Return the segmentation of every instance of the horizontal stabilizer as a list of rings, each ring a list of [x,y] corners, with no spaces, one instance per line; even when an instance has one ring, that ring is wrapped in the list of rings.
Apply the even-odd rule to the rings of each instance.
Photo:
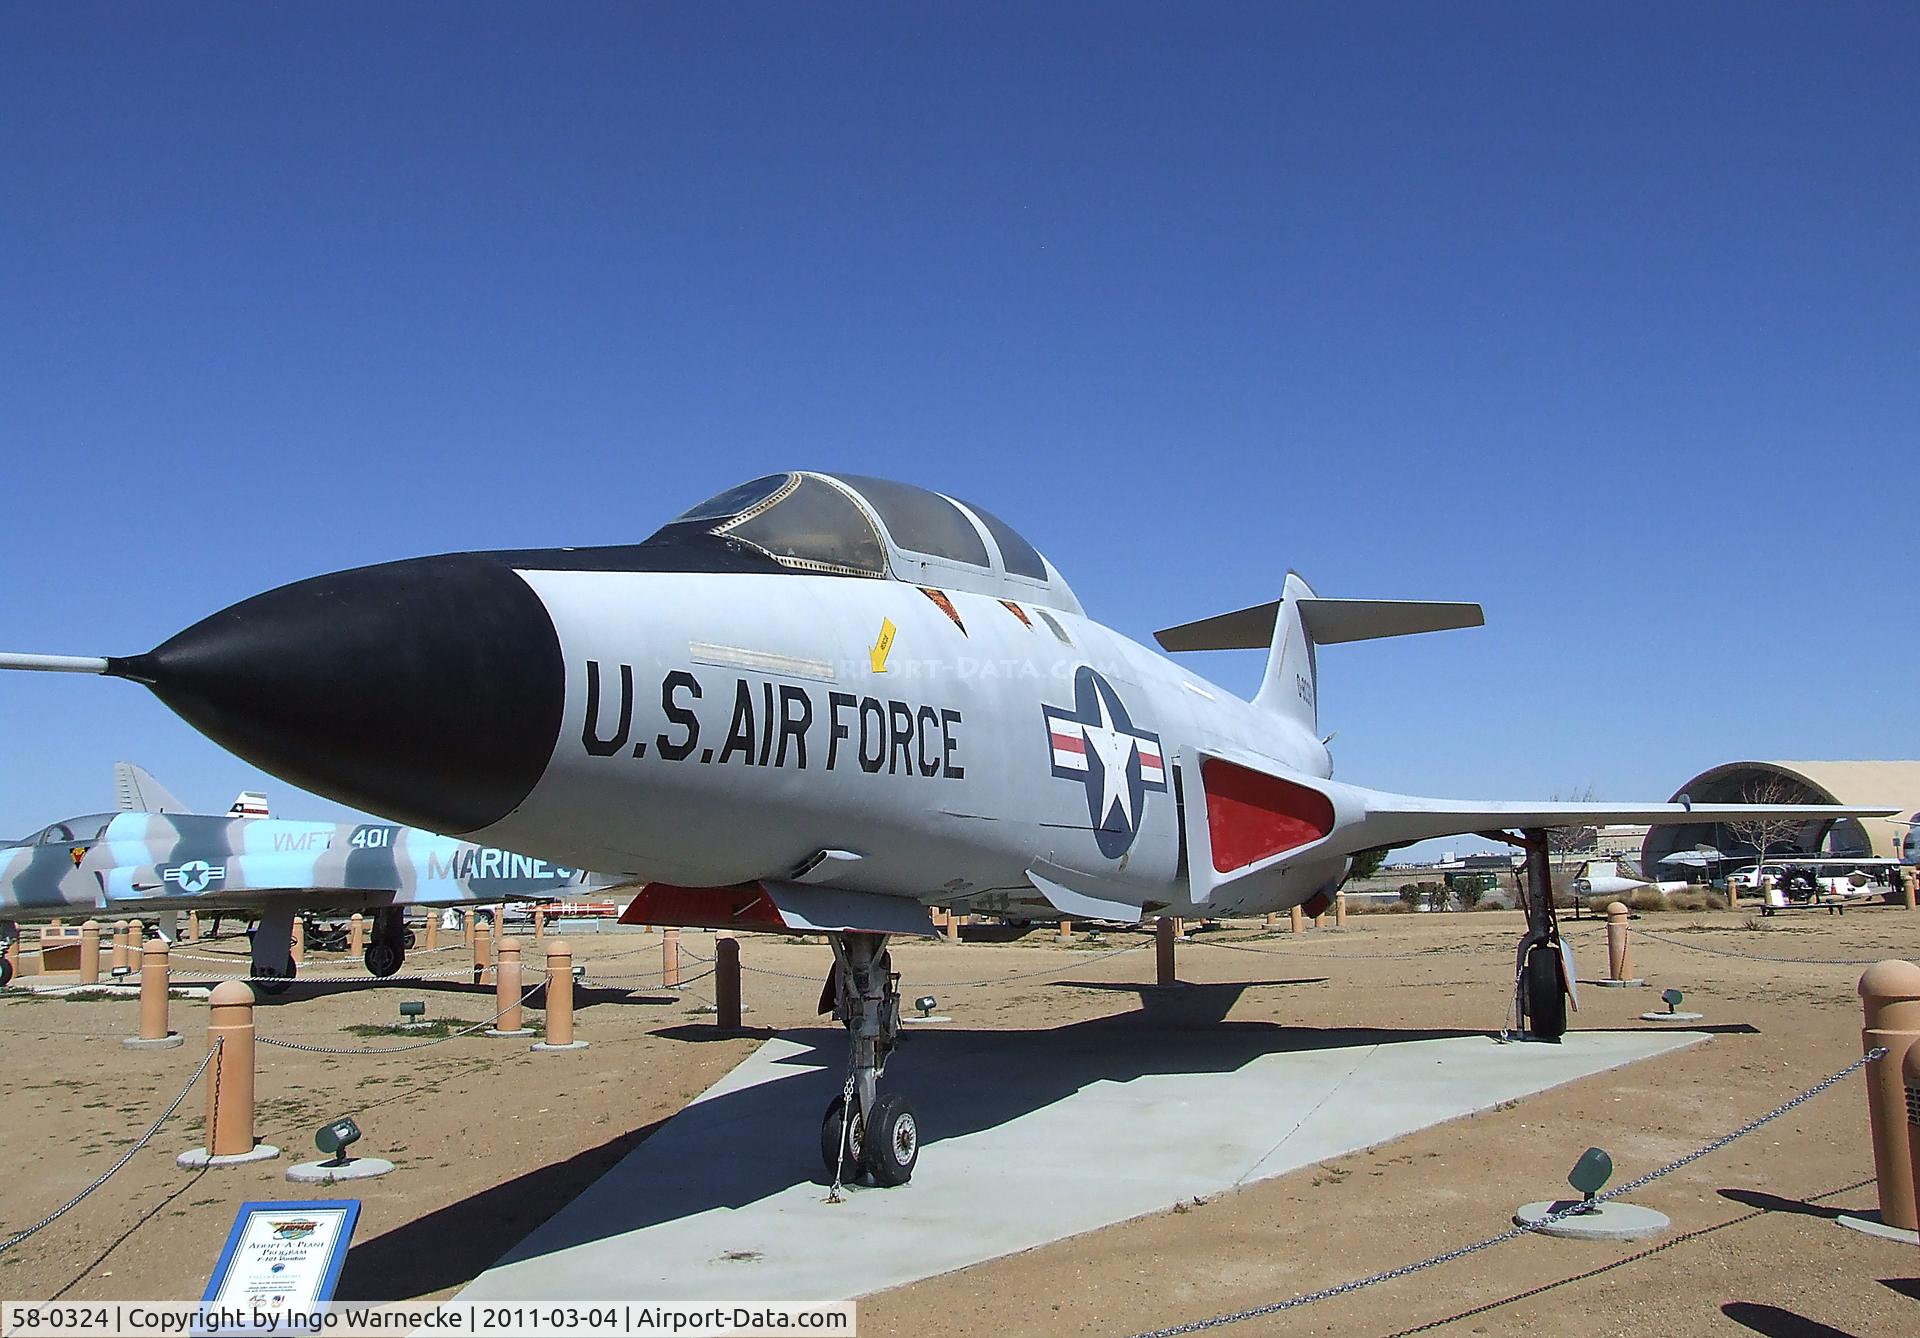
[[[1478,603],[1332,599],[1309,597],[1296,600],[1305,630],[1315,644],[1324,645],[1482,626],[1485,612]],[[1282,601],[1273,601],[1162,630],[1156,633],[1157,642],[1169,652],[1266,648],[1270,646]]]

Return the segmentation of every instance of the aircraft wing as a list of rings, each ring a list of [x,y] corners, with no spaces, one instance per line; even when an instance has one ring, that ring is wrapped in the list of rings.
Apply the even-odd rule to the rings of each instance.
[[[1332,834],[1339,853],[1410,844],[1425,839],[1490,831],[1620,824],[1671,825],[1738,822],[1758,818],[1798,819],[1807,821],[1883,817],[1898,810],[1893,806],[1778,805],[1649,803],[1468,801],[1411,796],[1330,782],[1325,784],[1343,815],[1352,814],[1357,821],[1345,822]]]

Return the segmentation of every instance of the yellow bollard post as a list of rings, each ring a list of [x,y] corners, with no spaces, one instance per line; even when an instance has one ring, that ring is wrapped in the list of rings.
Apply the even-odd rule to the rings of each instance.
[[[741,973],[738,940],[732,936],[716,941],[715,1001],[716,1005],[716,1025],[722,1029],[737,1030],[742,1026]]]
[[[349,923],[349,952],[356,957],[363,955],[365,948],[365,919],[361,913],[356,912],[351,915]]]
[[[79,974],[82,985],[98,983],[100,971],[100,926],[97,920],[89,919],[82,924]]]
[[[476,912],[474,908],[466,908],[460,911],[464,946],[471,952],[474,946],[475,934]]]
[[[438,908],[428,907],[425,919],[423,943],[424,950],[431,951],[436,950],[440,924],[441,913]]]
[[[1920,966],[1901,960],[1885,960],[1868,967],[1857,985],[1864,1006],[1863,1048],[1885,1047],[1889,1053],[1865,1067],[1871,1136],[1882,1223],[1909,1231],[1916,1230],[1915,1181],[1908,1150],[1906,1096],[1903,1074],[1908,1053],[1920,1039]]]
[[[122,919],[114,922],[112,948],[110,964],[110,974],[116,979],[122,978],[130,967],[129,933],[127,920]]]
[[[481,983],[491,963],[491,954],[492,938],[491,932],[476,928],[473,943],[472,981],[476,984]]]
[[[679,928],[675,926],[666,926],[663,931],[663,987],[670,989],[677,988],[680,984],[680,959]]]
[[[1904,899],[1906,908],[1910,910],[1916,909],[1916,894],[1920,887],[1920,870],[1910,869],[1901,870],[1904,889]]]
[[[1902,1076],[1906,1101],[1909,1172],[1915,1188],[1915,1217],[1920,1220],[1920,1044],[1909,1048],[1902,1065]]]
[[[187,939],[191,942],[198,942],[201,937],[201,929],[198,911],[190,909],[187,920]]]
[[[280,1151],[271,1145],[257,1144],[254,1136],[255,1056],[254,992],[240,981],[225,981],[216,986],[210,996],[208,1040],[217,1053],[202,1081],[207,1084],[207,1146],[181,1154],[176,1163],[187,1168],[239,1164],[278,1157]]]
[[[1162,988],[1176,984],[1175,952],[1176,922],[1167,917],[1159,917],[1155,924],[1156,984]]]
[[[545,925],[547,913],[547,908],[543,905],[535,907],[533,912],[534,928],[534,939],[536,946],[543,945],[545,937]]]
[[[497,1018],[486,1034],[497,1037],[519,1037],[533,1034],[531,1030],[523,1025],[521,1000],[523,993],[521,956],[522,948],[517,937],[502,937],[496,972],[496,996]]]
[[[1336,927],[1345,928],[1347,923],[1347,895],[1344,891],[1336,892],[1335,902],[1336,920]]]
[[[296,966],[304,963],[306,933],[304,916],[296,915],[293,922],[290,944],[290,958]]]
[[[1289,924],[1290,932],[1298,934],[1304,931],[1304,914],[1300,906],[1295,906],[1289,909]]]
[[[1606,911],[1609,970],[1609,981],[1623,982],[1630,978],[1629,918],[1629,909],[1624,903],[1616,901],[1609,904]]]
[[[1074,932],[1071,918],[1061,918],[1058,923],[1058,935],[1059,941],[1064,943],[1072,941]]]
[[[164,939],[157,939],[141,953],[138,1036],[122,1040],[125,1047],[139,1049],[175,1048],[183,1043],[183,1038],[170,1030],[168,1021],[169,995],[170,947]]]
[[[553,937],[545,946],[547,977],[545,1009],[545,1039],[532,1045],[533,1050],[542,1052],[579,1050],[587,1047],[588,1042],[574,1039],[573,967],[571,946],[563,939]]]

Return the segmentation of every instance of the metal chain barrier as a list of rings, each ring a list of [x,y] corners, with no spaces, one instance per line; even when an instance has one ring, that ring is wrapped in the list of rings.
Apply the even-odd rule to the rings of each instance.
[[[1627,1266],[1697,1238],[1763,1217],[1776,1210],[1769,1208],[1759,1208],[1739,1216],[1679,1234],[1648,1248],[1570,1276],[1562,1278],[1438,1319],[1395,1332],[1388,1338],[1408,1338],[1515,1303]],[[1815,1204],[1876,1183],[1872,1177],[1836,1189],[1809,1196],[1803,1202]]]
[[[913,988],[959,988],[980,987],[1057,974],[1154,946],[1149,940],[1040,970],[977,980],[953,981],[916,981]],[[758,975],[817,984],[823,978],[819,975],[784,972],[749,965],[743,961],[741,970]]]
[[[50,1225],[85,1199],[122,1168],[156,1136],[162,1126],[177,1110],[221,1050],[223,1040],[217,1038],[185,1085],[162,1113],[138,1140],[130,1147],[108,1168],[72,1198],[34,1224],[0,1241],[0,1253],[8,1250]]]
[[[1882,958],[1855,959],[1809,958],[1781,957],[1746,953],[1689,943],[1637,926],[1635,933],[1662,943],[1692,951],[1742,960],[1789,964],[1839,965],[1859,966],[1872,965]]]
[[[1412,953],[1378,953],[1366,951],[1363,943],[1356,952],[1329,953],[1298,949],[1278,950],[1258,948],[1244,944],[1217,942],[1202,938],[1186,938],[1183,942],[1193,945],[1266,956],[1314,958],[1328,960],[1420,960],[1443,954],[1478,951],[1496,946],[1510,948],[1510,944],[1486,944],[1470,943],[1444,944],[1431,949]]]
[[[1583,1202],[1546,1216],[1531,1225],[1513,1227],[1497,1235],[1413,1263],[1287,1300],[1141,1333],[1133,1338],[1175,1338],[1310,1305],[1423,1271],[1465,1257],[1543,1229],[1565,1219],[1590,1210]],[[1876,1047],[1854,1062],[1776,1108],[1668,1164],[1595,1197],[1593,1202],[1604,1202],[1634,1192],[1721,1149],[1794,1110],[1888,1053],[1886,1047]]]
[[[461,1030],[449,1033],[445,1036],[393,1047],[357,1047],[313,1045],[256,1035],[257,1043],[301,1052],[334,1055],[385,1055],[403,1053],[426,1048],[477,1032],[491,1026],[514,1007],[523,1005],[546,985],[542,980],[525,991],[517,1002],[499,1010],[491,1017]]]

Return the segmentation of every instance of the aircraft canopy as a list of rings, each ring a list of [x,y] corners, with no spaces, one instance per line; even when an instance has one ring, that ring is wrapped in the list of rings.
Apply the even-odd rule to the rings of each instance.
[[[767,475],[729,488],[683,513],[653,537],[657,540],[695,530],[744,544],[789,568],[825,574],[899,580],[1016,599],[1079,612],[1078,602],[1046,559],[1019,533],[984,509],[917,486],[872,477],[799,471]]]

